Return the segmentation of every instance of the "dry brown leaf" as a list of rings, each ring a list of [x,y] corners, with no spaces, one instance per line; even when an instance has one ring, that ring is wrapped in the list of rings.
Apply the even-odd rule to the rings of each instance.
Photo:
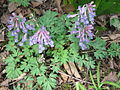
[[[120,62],[119,60],[117,64],[118,68],[120,68]]]
[[[58,10],[61,14],[63,11],[60,4],[61,4],[61,0],[54,0],[58,8]]]
[[[79,74],[77,69],[74,63],[72,62],[68,62],[73,75],[78,78],[81,78],[80,74]]]
[[[0,90],[9,90],[8,87],[0,87]]]
[[[0,0],[0,4],[3,4],[5,1],[6,0]]]
[[[33,9],[36,13],[36,14],[40,15],[43,14],[43,11],[39,9],[35,9],[37,8]]]
[[[28,15],[31,14],[31,10],[28,8],[24,9],[22,9],[21,12],[22,16]]]
[[[78,68],[81,72],[84,71],[84,67],[78,66]]]
[[[0,59],[2,62],[5,58],[6,60],[6,58],[9,54],[9,52],[5,51],[1,53],[0,54]],[[0,49],[1,49],[1,48],[0,47]]]
[[[71,12],[75,11],[75,7],[71,4],[67,5],[65,5],[62,7],[64,12],[68,13]]]
[[[0,34],[0,41],[4,41],[4,32],[3,30]]]
[[[102,81],[102,82],[107,81],[111,81],[115,82],[118,81],[118,76],[117,78],[116,72],[111,72],[106,76],[105,76],[103,80]]]
[[[57,77],[57,84],[60,85],[64,82],[63,81],[61,77]]]
[[[110,68],[113,69],[114,69],[114,64],[113,59],[108,60],[110,61]]]
[[[72,75],[72,73],[68,64],[67,62],[65,65],[64,63],[64,67],[68,74],[71,75]]]
[[[39,6],[39,5],[43,4],[42,0],[41,2],[35,1],[31,1],[32,6],[35,7]]]
[[[22,9],[20,8],[18,8],[14,11],[18,14],[21,13]]]
[[[11,79],[7,79],[0,84],[2,86],[9,86],[9,84],[7,83],[11,82]]]
[[[11,16],[7,13],[4,13],[1,18],[1,23],[7,24],[8,22],[9,16]]]
[[[62,70],[60,71],[61,73],[60,74],[64,82],[66,82],[67,81],[69,77],[67,75],[66,76]]]
[[[68,64],[67,62],[65,65],[64,63],[64,67],[68,74],[72,76],[72,73]],[[68,82],[72,82],[70,81],[74,82],[74,79],[73,79],[69,77]]]
[[[115,41],[110,41],[110,43],[115,43],[118,42],[116,43],[120,42],[120,40],[113,40]]]
[[[12,12],[16,10],[19,5],[20,4],[13,2],[15,3],[9,3],[8,8],[9,12]]]
[[[32,90],[33,88],[29,86],[33,83],[33,80],[29,80],[23,84],[25,84],[24,90]]]
[[[68,82],[75,82],[75,80],[73,78],[69,77],[68,80]]]
[[[108,35],[111,40],[114,40],[120,38],[120,34],[110,34],[112,35]]]
[[[48,0],[34,0],[41,3],[43,2],[46,2]]]
[[[106,18],[108,17],[106,15],[102,15],[97,17],[98,20],[96,20],[97,23],[103,27],[107,24]]]

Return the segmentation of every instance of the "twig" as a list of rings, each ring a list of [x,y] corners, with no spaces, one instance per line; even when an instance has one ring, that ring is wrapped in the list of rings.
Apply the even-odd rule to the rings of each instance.
[[[10,84],[11,85],[23,79],[27,74],[28,73],[22,73],[19,77],[12,80],[13,81],[15,81]]]
[[[12,80],[13,79],[7,79],[1,83],[0,82],[0,86],[8,86],[8,84],[11,85],[23,79],[27,74],[28,73],[22,73],[19,77]],[[5,70],[1,71],[4,72],[5,72]],[[8,83],[12,82],[11,84]],[[13,82],[13,81],[14,81],[15,82]]]
[[[19,77],[12,80],[13,81],[19,81],[23,79],[26,75],[28,73],[22,73]]]
[[[88,82],[80,79],[67,74],[60,71],[58,72],[62,74],[63,74],[76,80],[80,81],[82,83],[86,83],[91,84],[91,82]]]

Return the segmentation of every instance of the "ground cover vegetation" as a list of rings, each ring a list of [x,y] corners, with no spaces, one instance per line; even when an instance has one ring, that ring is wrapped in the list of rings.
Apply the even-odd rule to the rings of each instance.
[[[1,21],[0,28],[2,28],[0,32],[0,50],[1,48],[0,57],[1,62],[0,66],[1,70],[1,89],[10,90],[105,90],[118,90],[120,87],[120,52],[120,22],[119,18],[120,6],[120,1],[116,0],[33,0],[2,0],[1,4],[8,4],[8,13],[1,15]],[[3,8],[7,11],[6,7],[3,6]],[[6,20],[3,20],[5,16]]]

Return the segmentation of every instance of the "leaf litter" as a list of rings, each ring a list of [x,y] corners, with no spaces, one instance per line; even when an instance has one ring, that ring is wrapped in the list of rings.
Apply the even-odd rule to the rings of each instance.
[[[30,8],[26,8],[22,7],[15,3],[10,3],[6,6],[8,6],[8,9],[4,9],[7,11],[5,12],[1,12],[4,14],[0,15],[0,19],[2,24],[7,24],[7,19],[8,21],[9,15],[10,13],[15,11],[16,13],[20,14],[20,13],[24,16],[31,14],[32,10],[38,15],[42,15],[43,14],[45,10],[49,9],[54,11],[54,10],[60,13],[67,12],[65,13],[72,12],[75,10],[73,6],[72,5],[64,6],[60,5],[62,4],[61,2],[63,1],[59,0],[55,0],[54,3],[54,4],[49,0],[35,0],[31,2],[31,6]],[[77,63],[71,62],[67,62],[69,63],[64,64],[62,68],[64,69],[59,72],[60,76],[59,79],[61,83],[66,83],[71,82],[76,83],[74,82],[79,81],[85,83],[87,83],[85,82],[90,83],[87,81],[85,81],[82,79],[86,77],[79,71],[82,71],[86,73],[87,75],[87,71],[83,68],[85,67],[81,67],[76,64]],[[106,32],[105,35],[101,36],[104,38],[107,38],[106,41],[110,41],[110,39],[113,43],[115,41],[120,42],[119,39],[120,41],[120,35],[119,31],[118,33],[111,32],[113,33]],[[115,82],[119,80],[118,75],[117,77],[117,72],[112,71],[109,73],[106,71],[108,70],[104,71],[104,72],[108,74],[103,78],[102,82],[105,81],[111,81]],[[105,16],[99,16],[97,21],[97,18],[96,20],[97,24],[103,27],[106,27],[107,25],[107,18],[110,18],[110,16],[103,15]],[[7,79],[2,79],[4,80],[0,83],[2,87],[1,86],[0,90],[7,90],[9,89],[5,86],[9,86],[9,82],[11,82],[11,80]],[[4,60],[9,54],[9,52],[4,51],[1,45],[0,50],[3,50],[1,51],[0,52],[0,61]],[[0,31],[0,42],[5,43],[2,41],[5,41],[5,32],[7,31]],[[15,81],[17,81],[21,80],[21,77],[23,78],[24,76],[23,74],[23,77],[22,74],[19,78],[18,76],[18,80]],[[6,5],[5,0],[1,0],[0,3],[3,4],[5,3]],[[31,82],[27,83],[24,85],[29,85]],[[105,63],[108,65],[109,65],[109,63]],[[1,70],[2,69],[1,67],[1,63],[0,65]],[[0,7],[5,8],[1,6],[0,6]],[[4,78],[3,76],[0,77]],[[120,63],[119,66],[120,68]],[[4,62],[0,62],[2,63]]]

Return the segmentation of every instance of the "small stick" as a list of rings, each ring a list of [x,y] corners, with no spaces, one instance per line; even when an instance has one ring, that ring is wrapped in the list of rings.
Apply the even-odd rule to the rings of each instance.
[[[91,83],[80,79],[67,74],[60,71],[58,72],[62,74],[63,74],[76,80],[80,81],[82,83],[86,83],[91,84]]]

